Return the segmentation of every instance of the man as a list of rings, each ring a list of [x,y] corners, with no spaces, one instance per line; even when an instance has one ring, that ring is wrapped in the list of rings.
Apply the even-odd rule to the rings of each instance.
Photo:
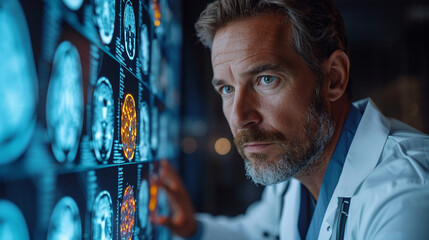
[[[267,185],[260,201],[252,205],[244,215],[231,218],[200,215],[195,219],[192,205],[179,177],[165,161],[161,163],[160,177],[154,180],[168,192],[172,205],[172,217],[159,217],[156,222],[167,226],[178,235],[193,239],[398,239],[429,239],[429,137],[395,120],[384,117],[369,99],[352,104],[349,87],[349,66],[348,47],[342,18],[330,0],[218,0],[208,5],[196,24],[197,33],[204,45],[210,48],[214,75],[212,84],[223,100],[223,110],[234,137],[234,142],[245,163],[247,173],[255,183]]]

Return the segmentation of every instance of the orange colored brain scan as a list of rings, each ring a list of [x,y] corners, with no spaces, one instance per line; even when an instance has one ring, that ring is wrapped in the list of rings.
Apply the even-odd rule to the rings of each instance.
[[[137,123],[136,110],[135,103],[134,99],[131,94],[127,94],[125,98],[124,102],[122,106],[121,123],[121,136],[124,154],[127,159],[130,160],[134,157],[134,154],[136,145]]]
[[[135,219],[135,204],[136,206],[133,188],[130,186],[128,186],[125,191],[123,197],[121,209],[120,214],[120,233],[121,239],[130,240],[132,239],[133,235],[133,230]]]

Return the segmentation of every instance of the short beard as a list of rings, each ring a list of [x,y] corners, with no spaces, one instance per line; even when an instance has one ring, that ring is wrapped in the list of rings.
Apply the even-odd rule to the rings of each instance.
[[[269,185],[288,180],[303,172],[311,172],[314,167],[318,166],[317,161],[321,156],[327,145],[332,138],[335,127],[335,123],[332,119],[325,101],[320,92],[320,85],[316,90],[307,114],[303,132],[287,139],[280,132],[268,132],[264,130],[253,128],[249,129],[238,134],[234,141],[238,151],[245,161],[246,176],[252,179],[255,184]],[[250,162],[244,152],[244,143],[253,141],[262,141],[278,143],[281,146],[282,152],[278,157],[278,161],[268,161],[266,154],[261,154],[253,153],[249,156],[254,161]]]

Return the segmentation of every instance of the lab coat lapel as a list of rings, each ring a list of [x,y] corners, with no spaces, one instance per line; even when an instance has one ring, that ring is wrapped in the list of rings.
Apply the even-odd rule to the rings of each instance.
[[[351,197],[351,205],[353,205],[353,195],[359,186],[374,168],[377,164],[390,130],[390,123],[377,109],[373,102],[369,98],[353,104],[361,111],[364,111],[362,118],[350,147],[340,178],[327,209],[325,214],[319,234],[319,239],[330,239],[331,235],[335,234],[334,224],[338,206],[338,197]]]

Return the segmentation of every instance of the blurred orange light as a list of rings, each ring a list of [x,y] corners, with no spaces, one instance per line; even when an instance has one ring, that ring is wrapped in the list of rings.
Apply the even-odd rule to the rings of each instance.
[[[157,192],[158,190],[156,185],[151,185],[150,189],[150,193],[149,210],[151,211],[155,211],[157,202]]]
[[[231,145],[230,141],[226,138],[219,138],[215,143],[215,151],[220,155],[226,155],[231,149]]]

